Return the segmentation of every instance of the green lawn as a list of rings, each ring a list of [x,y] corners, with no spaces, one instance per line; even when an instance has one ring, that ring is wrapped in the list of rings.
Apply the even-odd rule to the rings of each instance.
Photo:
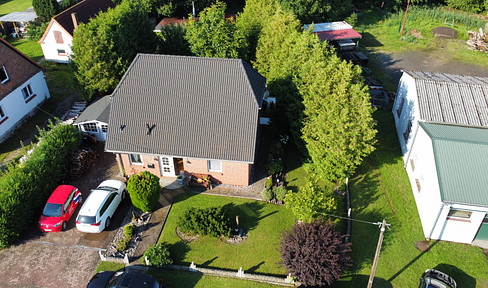
[[[211,287],[246,288],[260,288],[283,287],[264,283],[242,280],[238,279],[207,276],[195,273],[165,269],[152,268],[147,272],[155,277],[163,279],[164,283],[167,288],[185,288],[200,287],[204,288]]]
[[[32,6],[32,0],[0,0],[0,16],[2,16],[11,13],[11,12],[22,11]]]
[[[412,51],[416,50],[435,51],[442,53],[447,57],[470,64],[488,66],[488,56],[484,53],[469,50],[465,42],[467,39],[467,30],[478,30],[478,28],[484,28],[486,22],[479,19],[479,17],[467,15],[463,13],[457,13],[445,11],[445,9],[437,9],[435,15],[433,10],[417,8],[418,9],[409,9],[408,20],[405,25],[402,37],[400,35],[400,26],[403,20],[404,12],[393,14],[385,14],[378,10],[374,10],[366,11],[357,25],[359,30],[364,29],[363,37],[360,42],[361,46],[373,51]],[[447,39],[437,38],[429,31],[439,26],[447,26],[455,29],[458,33],[458,39]],[[418,30],[424,38],[418,39],[408,33],[413,30]],[[444,23],[444,20],[451,17],[456,17],[455,25],[452,26]]]
[[[290,211],[284,207],[263,202],[236,198],[204,195],[196,195],[188,193],[176,198],[166,222],[159,241],[169,244],[171,255],[176,264],[188,265],[193,261],[197,266],[237,270],[242,267],[244,271],[251,273],[262,273],[276,275],[286,275],[286,271],[278,265],[280,258],[277,248],[280,232],[291,227],[294,223],[294,217]],[[230,213],[231,221],[235,224],[235,216],[239,215],[240,224],[248,229],[248,239],[239,245],[229,245],[216,238],[204,237],[189,243],[182,241],[175,233],[176,223],[181,215],[190,207],[225,207]]]
[[[391,112],[387,111],[377,111],[374,116],[378,121],[377,150],[365,161],[351,181],[351,195],[353,211],[353,218],[374,222],[378,222],[385,218],[392,225],[390,230],[386,230],[382,249],[379,259],[374,287],[416,287],[419,278],[424,270],[435,267],[451,275],[458,283],[458,287],[488,287],[488,263],[482,249],[467,245],[444,242],[431,242],[431,251],[423,253],[415,248],[414,242],[425,240],[423,234],[414,199],[409,184],[407,175],[403,168],[403,164]],[[347,276],[338,283],[336,287],[366,287],[379,235],[378,227],[367,224],[353,222],[351,239],[352,243],[352,255],[354,263]]]
[[[29,40],[25,38],[18,39],[16,38],[11,38],[7,41],[23,53],[35,61],[37,61],[41,58],[43,57],[43,54],[40,44],[34,41]]]

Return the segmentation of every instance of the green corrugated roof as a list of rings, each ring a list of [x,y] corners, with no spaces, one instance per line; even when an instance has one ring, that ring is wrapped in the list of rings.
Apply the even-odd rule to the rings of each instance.
[[[440,189],[441,197],[443,201],[466,204],[488,206],[488,129],[436,124],[431,123],[419,122],[420,126],[425,130],[432,140]]]

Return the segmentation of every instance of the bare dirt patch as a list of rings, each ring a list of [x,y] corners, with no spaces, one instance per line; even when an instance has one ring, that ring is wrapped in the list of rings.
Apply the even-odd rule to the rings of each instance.
[[[408,33],[408,34],[413,36],[414,37],[418,39],[422,39],[424,38],[421,33],[420,31],[416,30],[410,30]]]
[[[441,26],[433,29],[431,32],[435,37],[452,39],[456,39],[458,35],[457,31],[449,27]]]

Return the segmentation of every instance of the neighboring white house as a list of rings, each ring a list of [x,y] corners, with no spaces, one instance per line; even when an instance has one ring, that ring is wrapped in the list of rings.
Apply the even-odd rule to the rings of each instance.
[[[488,169],[486,169],[488,157],[488,78],[423,72],[405,71],[399,83],[397,96],[393,107],[393,111],[398,137],[400,141],[405,167],[408,174],[426,239],[436,239],[470,244],[479,240],[488,241]]]
[[[110,0],[84,0],[70,7],[52,18],[39,42],[41,45],[45,59],[49,61],[54,61],[62,63],[66,63],[70,61],[70,56],[72,52],[71,48],[72,44],[73,34],[79,23],[86,23],[101,12],[104,12],[116,5]]]
[[[0,38],[0,134],[0,142],[10,135],[23,119],[31,114],[38,105],[50,97],[49,91],[44,76],[42,67],[4,40]]]
[[[111,99],[110,94],[104,97],[89,105],[77,118],[73,124],[77,126],[79,130],[87,133],[95,137],[99,141],[105,141],[106,139],[110,109]]]

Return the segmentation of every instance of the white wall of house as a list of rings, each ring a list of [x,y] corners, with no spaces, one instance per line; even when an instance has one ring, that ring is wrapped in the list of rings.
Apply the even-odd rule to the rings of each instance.
[[[431,238],[448,241],[471,244],[475,237],[485,216],[488,211],[488,208],[456,204],[447,204],[443,206],[441,216],[438,220],[433,234]],[[449,211],[453,209],[471,211],[472,213],[469,219],[453,217],[448,216]]]
[[[86,121],[88,122],[79,123],[75,124],[77,125],[79,130],[87,133],[95,137],[98,141],[102,141],[105,142],[106,140],[106,133],[108,126],[108,124],[103,122],[97,121]]]
[[[408,74],[404,73],[400,80],[397,93],[392,112],[394,115],[395,125],[405,163],[407,155],[412,143],[412,139],[418,125],[418,121],[420,117],[417,96],[417,91],[415,85],[415,79]],[[406,142],[403,134],[407,131],[409,120],[412,121],[411,129]]]
[[[4,120],[0,125],[0,140],[7,136],[10,131],[16,127],[18,123],[32,111],[38,105],[50,97],[49,91],[42,71],[41,71],[35,75],[0,101],[0,105],[5,115],[0,121]],[[25,100],[22,91],[27,85],[30,85],[32,92],[31,96]]]
[[[431,234],[437,219],[439,217],[439,212],[443,205],[440,195],[440,191],[431,139],[420,126],[415,136],[415,141],[412,141],[412,145],[409,156],[405,157],[406,163],[406,169],[420,218],[425,237],[431,239]]]
[[[69,55],[72,55],[72,49],[71,51],[72,41],[72,36],[67,33],[56,21],[52,21],[52,24],[49,29],[44,40],[41,45],[45,59],[49,61],[54,61],[62,63],[66,63],[69,62]],[[55,37],[54,31],[60,31],[63,43],[57,43]]]

